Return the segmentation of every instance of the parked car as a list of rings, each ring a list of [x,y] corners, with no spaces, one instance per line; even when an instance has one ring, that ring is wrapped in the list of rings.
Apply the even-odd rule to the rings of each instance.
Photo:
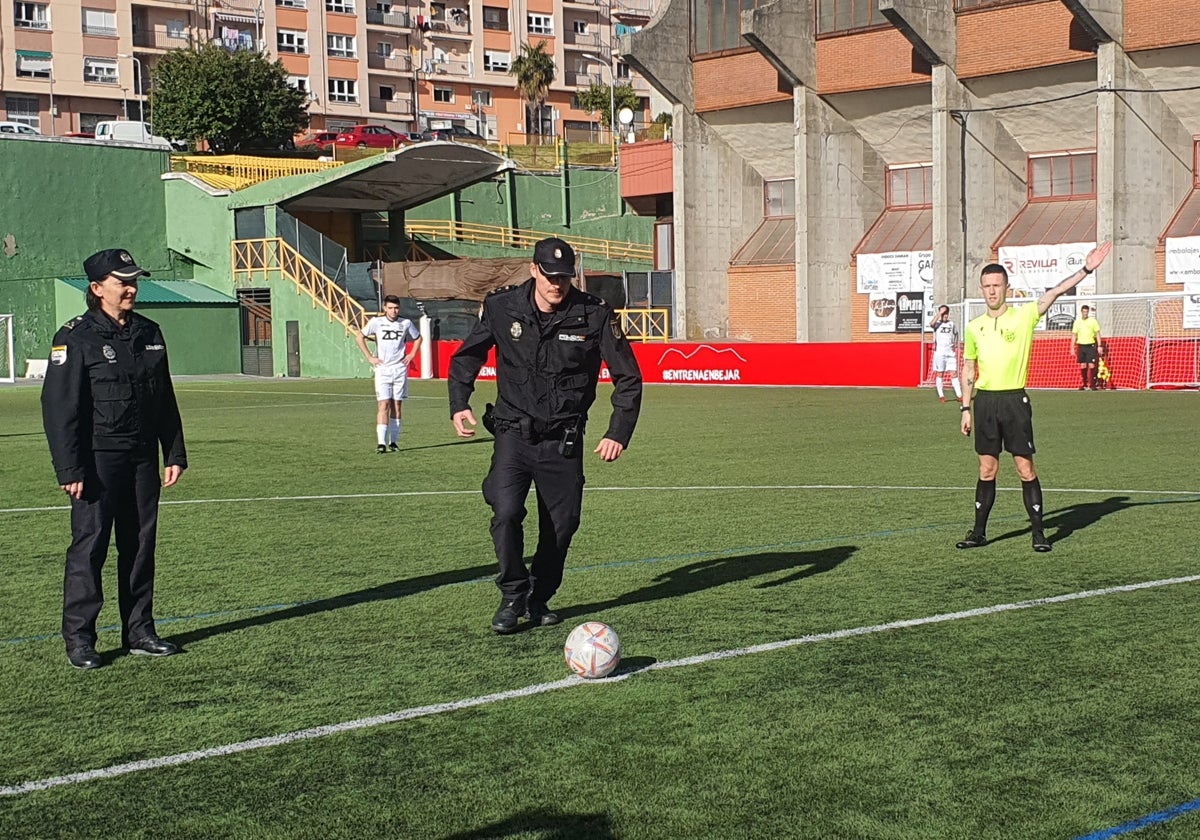
[[[483,146],[487,146],[487,141],[477,133],[461,126],[454,125],[446,128],[431,129],[422,133],[423,140],[435,140],[464,142]]]
[[[407,136],[384,126],[372,125],[357,125],[338,134],[334,142],[335,146],[365,148],[378,148],[393,149],[409,142]]]
[[[40,132],[23,123],[4,121],[0,123],[0,134],[11,135],[24,135],[35,136],[40,135]]]
[[[315,149],[321,151],[327,151],[334,144],[339,132],[325,131],[310,132],[301,137],[295,144],[297,149]]]
[[[409,142],[416,143],[422,142],[424,138],[420,132],[407,132],[406,135]]]
[[[68,138],[94,139],[95,135],[94,132],[75,131],[77,132],[68,132],[62,135],[63,137]]]
[[[139,121],[114,120],[97,122],[94,133],[95,139],[108,142],[129,143],[150,146],[167,150],[172,150],[172,144],[165,138],[152,134],[149,124]]]

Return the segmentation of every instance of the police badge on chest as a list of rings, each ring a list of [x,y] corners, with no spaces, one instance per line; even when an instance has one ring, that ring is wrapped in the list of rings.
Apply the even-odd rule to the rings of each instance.
[[[513,321],[510,327],[510,334],[514,340],[518,340],[521,338],[523,331],[522,326],[519,321]]]

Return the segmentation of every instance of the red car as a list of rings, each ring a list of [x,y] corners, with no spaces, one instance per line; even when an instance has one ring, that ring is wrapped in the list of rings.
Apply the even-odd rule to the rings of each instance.
[[[338,134],[334,142],[335,146],[365,148],[378,148],[393,149],[408,142],[407,136],[384,126],[370,125],[357,125]]]
[[[314,148],[320,151],[327,151],[333,144],[337,137],[337,132],[320,131],[318,132],[311,132],[305,135],[296,141],[296,147],[300,149],[310,149]]]

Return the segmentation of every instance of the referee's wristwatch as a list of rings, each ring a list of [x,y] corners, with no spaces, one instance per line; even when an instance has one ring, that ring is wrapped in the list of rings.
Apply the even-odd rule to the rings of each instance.
[[[960,411],[963,412],[968,412],[971,410],[970,406],[965,405],[961,405],[960,407]]]

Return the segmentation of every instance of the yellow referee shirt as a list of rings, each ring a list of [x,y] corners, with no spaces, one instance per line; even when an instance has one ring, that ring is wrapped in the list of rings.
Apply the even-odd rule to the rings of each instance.
[[[1073,322],[1072,330],[1077,345],[1094,345],[1101,330],[1098,322],[1093,316],[1086,319],[1078,318]]]
[[[1000,317],[992,317],[986,313],[972,320],[967,326],[964,338],[964,359],[977,362],[976,387],[981,390],[994,391],[1017,390],[1025,387],[1028,371],[1034,330],[1041,317],[1036,301],[1019,306],[1010,306]]]

